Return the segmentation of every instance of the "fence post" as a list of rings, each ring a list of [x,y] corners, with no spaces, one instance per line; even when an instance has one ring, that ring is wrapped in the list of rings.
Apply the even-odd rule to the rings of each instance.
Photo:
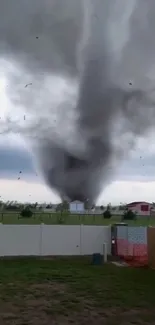
[[[0,257],[5,256],[3,249],[4,251],[3,246],[3,245],[1,243],[0,256]],[[4,228],[2,227],[4,226],[2,222],[0,222],[0,228]],[[3,229],[2,230],[3,232]]]
[[[41,223],[40,226],[40,231],[39,244],[39,255],[42,256],[42,237],[43,233],[42,235],[44,223]]]
[[[107,261],[107,244],[105,241],[103,244],[103,253],[104,263],[108,262]]]
[[[80,255],[84,255],[82,253],[82,230],[83,224],[81,224],[80,227]]]

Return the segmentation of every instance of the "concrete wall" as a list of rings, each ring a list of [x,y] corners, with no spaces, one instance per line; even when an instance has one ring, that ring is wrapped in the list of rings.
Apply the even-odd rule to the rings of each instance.
[[[0,256],[46,256],[51,255],[55,256],[68,255],[74,256],[79,255],[87,255],[99,252],[102,253],[103,251],[103,243],[106,242],[108,254],[110,254],[111,250],[111,226],[82,226],[46,225],[6,225],[0,224]]]

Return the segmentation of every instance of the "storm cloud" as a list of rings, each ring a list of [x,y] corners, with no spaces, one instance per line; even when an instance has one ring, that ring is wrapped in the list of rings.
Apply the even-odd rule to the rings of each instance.
[[[0,158],[1,156],[0,163],[0,178],[4,178],[8,179],[13,178],[17,179],[20,175],[20,171],[22,173],[21,177],[22,176],[32,175],[35,174],[34,164],[33,166],[32,158],[27,152],[17,148],[0,147]]]
[[[141,136],[148,133],[154,126],[155,120],[154,74],[155,66],[155,43],[154,39],[155,21],[154,17],[155,7],[154,0],[118,0],[114,1],[104,0],[88,0],[84,1],[76,0],[44,0],[16,0],[11,2],[7,0],[0,0],[0,54],[5,61],[11,63],[6,70],[8,81],[8,95],[14,105],[22,107],[31,117],[31,123],[20,126],[11,121],[9,126],[11,130],[27,133],[31,140],[31,144],[46,182],[62,196],[64,195],[72,199],[84,199],[88,198],[92,201],[96,200],[102,188],[106,186],[123,158],[136,144],[137,139]],[[59,92],[55,91],[58,86]]]

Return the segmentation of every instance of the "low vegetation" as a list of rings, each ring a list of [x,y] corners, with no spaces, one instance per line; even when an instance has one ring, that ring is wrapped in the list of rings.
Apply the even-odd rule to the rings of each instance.
[[[112,216],[111,212],[109,207],[107,207],[108,208],[104,211],[103,215],[105,220],[106,219],[110,219]]]
[[[9,224],[40,224],[42,223],[52,225],[52,224],[71,225],[77,225],[81,224],[88,225],[108,225],[120,222],[122,222],[122,215],[111,215],[111,218],[107,219],[108,218],[104,218],[103,214],[99,215],[91,214],[83,214],[85,215],[79,214],[72,214],[65,212],[51,213],[50,211],[49,213],[37,212],[37,213],[32,210],[33,214],[31,217],[24,217],[20,215],[20,212],[10,211],[11,212],[3,211],[5,212],[0,212],[0,223]],[[137,218],[133,220],[129,219],[124,220],[127,224],[137,226],[145,226],[150,225],[155,226],[155,217],[143,216],[145,217],[137,217]]]
[[[31,218],[33,216],[33,212],[32,211],[29,207],[26,207],[21,211],[20,216],[24,218]]]
[[[112,325],[129,324],[153,325],[155,317],[154,304],[155,280],[154,271],[149,269],[135,269],[123,267],[117,267],[111,264],[96,267],[91,265],[91,259],[81,258],[72,258],[68,259],[39,260],[33,259],[10,260],[0,261],[0,324],[19,325],[33,324],[40,325],[59,324],[63,325],[70,324],[105,324]]]
[[[126,210],[123,215],[123,218],[121,219],[126,220],[136,220],[137,216],[135,212],[134,214],[134,212],[130,210]]]

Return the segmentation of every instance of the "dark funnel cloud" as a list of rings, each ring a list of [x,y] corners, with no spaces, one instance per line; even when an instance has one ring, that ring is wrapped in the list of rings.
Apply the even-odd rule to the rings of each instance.
[[[26,118],[22,124],[18,121],[7,120],[5,132],[20,132],[31,139],[31,145],[40,169],[48,185],[57,191],[59,195],[73,199],[95,201],[104,187],[111,181],[113,174],[121,160],[126,157],[136,144],[136,140],[150,131],[155,126],[155,42],[154,38],[155,22],[155,0],[103,0],[6,0],[0,0],[0,53],[6,75],[8,79],[8,96],[13,104],[25,110]],[[27,123],[27,116],[31,117]],[[4,123],[0,128],[4,128]]]

